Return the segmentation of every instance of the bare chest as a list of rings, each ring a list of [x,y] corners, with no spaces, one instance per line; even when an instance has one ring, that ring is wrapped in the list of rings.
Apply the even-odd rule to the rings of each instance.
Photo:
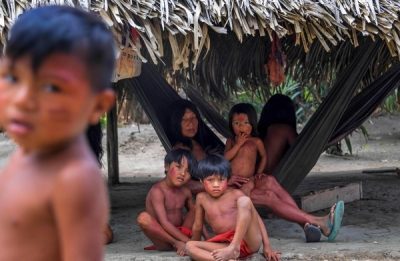
[[[236,204],[231,200],[229,201],[220,201],[216,203],[210,203],[204,205],[205,213],[205,218],[208,224],[213,228],[214,232],[224,232],[235,227],[236,222],[237,208]]]
[[[164,191],[164,204],[167,211],[182,210],[185,206],[186,201],[186,197],[183,192],[179,191],[172,191],[166,190],[168,191]]]

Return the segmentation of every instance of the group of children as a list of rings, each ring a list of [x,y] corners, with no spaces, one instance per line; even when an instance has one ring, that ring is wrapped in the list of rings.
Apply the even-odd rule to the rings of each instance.
[[[184,149],[174,149],[165,156],[165,169],[166,177],[154,185],[150,190],[146,198],[146,210],[138,215],[137,221],[144,233],[155,244],[144,249],[170,250],[175,249],[179,255],[188,255],[195,260],[229,260],[248,256],[258,251],[263,245],[263,252],[267,260],[279,260],[279,253],[271,249],[266,229],[263,222],[258,214],[251,201],[241,190],[228,187],[228,181],[231,177],[231,167],[229,161],[220,155],[212,154],[197,163],[189,151]],[[194,205],[190,190],[185,186],[191,175],[197,175],[204,187],[204,192],[198,193]],[[206,224],[211,228],[215,236],[210,237]],[[200,241],[203,236],[204,241]]]
[[[256,111],[252,105],[247,103],[241,103],[232,107],[229,116],[229,123],[232,134],[232,138],[227,139],[224,156],[215,154],[208,155],[196,164],[191,152],[185,149],[175,149],[169,152],[165,158],[165,169],[166,177],[154,185],[149,192],[146,199],[146,210],[138,215],[137,222],[147,237],[152,241],[154,245],[144,248],[162,250],[175,249],[179,255],[188,255],[195,260],[228,260],[247,256],[259,251],[263,245],[263,253],[268,260],[279,260],[279,253],[271,249],[265,226],[249,197],[251,191],[254,187],[253,178],[255,174],[264,172],[267,161],[267,155],[262,141],[255,132],[255,128],[257,121]],[[192,175],[199,179],[205,191],[197,194],[194,208],[190,191],[185,185]],[[210,237],[205,224],[211,228],[215,236]],[[186,206],[186,216],[183,215],[183,210]],[[203,236],[204,241],[200,241]]]

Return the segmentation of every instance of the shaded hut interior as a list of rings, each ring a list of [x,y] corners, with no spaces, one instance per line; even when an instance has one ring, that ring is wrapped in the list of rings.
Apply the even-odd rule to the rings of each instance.
[[[136,54],[131,66],[141,66],[141,74],[135,78],[117,77],[114,86],[120,96],[127,95],[135,96],[147,114],[165,148],[170,149],[164,127],[165,107],[158,107],[160,102],[164,104],[177,98],[176,89],[182,89],[199,108],[211,124],[223,135],[226,122],[213,110],[206,111],[201,108],[213,108],[212,104],[222,101],[234,93],[244,90],[251,91],[262,97],[269,97],[276,83],[271,80],[271,72],[265,68],[272,59],[284,73],[286,79],[290,78],[320,94],[321,104],[301,133],[295,144],[284,157],[274,174],[288,191],[293,191],[306,176],[326,146],[342,138],[361,124],[393,89],[399,88],[400,78],[399,60],[400,56],[400,2],[385,0],[370,1],[352,0],[320,1],[302,0],[255,0],[233,1],[229,0],[213,1],[171,0],[167,1],[103,0],[56,0],[50,1],[32,0],[28,1],[1,1],[0,31],[2,44],[6,44],[6,37],[13,20],[25,10],[38,5],[53,4],[66,4],[92,11],[101,16],[114,32],[120,55],[129,52]],[[109,177],[109,184],[118,183],[118,140],[116,132],[116,108],[108,114],[107,129],[107,149]],[[330,91],[321,94],[321,86]],[[304,151],[313,151],[305,157]],[[201,106],[201,102],[211,106]]]

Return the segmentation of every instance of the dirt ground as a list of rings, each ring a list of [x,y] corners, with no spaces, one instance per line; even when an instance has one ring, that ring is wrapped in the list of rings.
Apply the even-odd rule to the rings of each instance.
[[[376,169],[400,168],[400,115],[386,115],[370,119],[365,125],[370,136],[368,140],[358,133],[352,134],[353,155],[341,156],[322,155],[316,165],[294,194],[301,195],[324,188],[328,188],[361,181],[363,192],[362,200],[346,204],[343,225],[335,242],[329,243],[324,240],[318,243],[305,243],[301,226],[280,219],[274,218],[264,220],[271,240],[272,247],[282,252],[282,260],[400,260],[400,204],[397,200],[400,194],[400,176],[394,172],[365,174],[361,170]],[[179,260],[173,252],[143,251],[143,247],[150,243],[135,224],[135,217],[144,207],[144,200],[147,192],[151,185],[163,176],[163,159],[165,152],[151,125],[141,125],[140,129],[135,125],[119,127],[119,143],[120,185],[109,188],[111,205],[111,223],[115,237],[114,242],[106,247],[106,260]],[[0,169],[15,146],[4,135],[0,133]],[[314,214],[323,215],[329,211],[325,209]],[[261,256],[257,255],[251,260],[261,260]]]

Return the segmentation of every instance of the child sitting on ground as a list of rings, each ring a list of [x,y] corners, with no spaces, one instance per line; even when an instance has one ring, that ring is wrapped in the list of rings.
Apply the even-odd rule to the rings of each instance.
[[[198,163],[197,175],[201,178],[205,191],[198,194],[196,198],[196,203],[195,218],[192,230],[193,232],[192,241],[186,242],[186,253],[195,260],[228,260],[246,257],[258,251],[263,244],[263,251],[267,260],[279,260],[279,254],[271,249],[270,246],[267,232],[263,222],[254,207],[249,197],[245,196],[241,190],[228,188],[228,180],[230,176],[230,166],[228,161],[221,156],[215,155],[210,155]],[[210,225],[216,235],[206,241],[198,241],[200,238],[204,220]]]
[[[267,154],[262,140],[257,137],[256,129],[257,123],[257,115],[253,106],[248,103],[239,103],[232,107],[229,113],[229,124],[232,135],[235,138],[228,138],[226,142],[224,157],[231,162],[232,174],[229,184],[240,188],[248,197],[254,186],[254,174],[263,173],[267,163]],[[256,168],[258,155],[260,158],[257,169]]]
[[[194,216],[194,206],[191,192],[186,186],[193,172],[196,163],[190,151],[183,149],[175,149],[168,152],[164,160],[166,177],[152,186],[146,197],[146,209],[137,218],[137,222],[145,234],[154,244],[154,246],[146,247],[145,250],[158,250],[162,251],[175,249],[179,255],[183,255],[185,244],[191,237],[191,228],[193,224]],[[183,211],[186,206],[187,212],[185,217]]]
[[[99,18],[82,10],[64,6],[50,6],[32,9],[21,15],[11,29],[3,58],[0,63],[0,125],[18,145],[0,175],[0,260],[103,260],[103,229],[107,226],[108,214],[108,198],[102,176],[96,159],[89,147],[85,135],[85,130],[89,124],[96,124],[101,116],[113,105],[115,96],[110,84],[115,61],[113,37],[106,26]]]

